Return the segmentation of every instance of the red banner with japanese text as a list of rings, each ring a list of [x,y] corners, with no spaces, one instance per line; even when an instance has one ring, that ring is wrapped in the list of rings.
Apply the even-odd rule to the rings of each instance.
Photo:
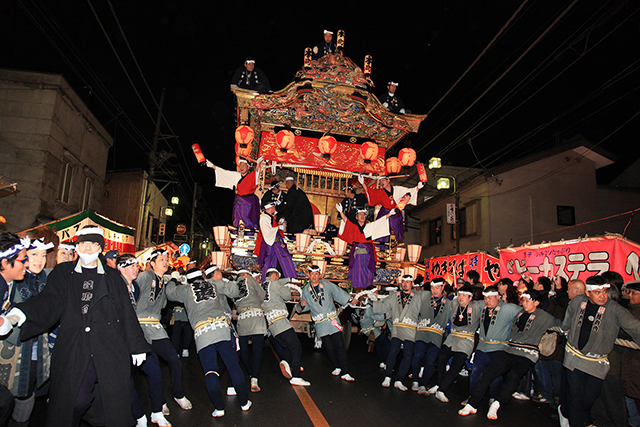
[[[447,278],[447,275],[451,276],[454,280],[460,278],[464,279],[468,271],[474,270],[479,273],[481,282],[486,285],[495,284],[500,278],[500,267],[498,258],[492,256],[485,253],[477,252],[479,253],[471,253],[426,259],[425,262],[425,282],[430,281],[434,278],[440,277]]]
[[[640,245],[616,235],[597,237],[529,246],[500,249],[500,268],[503,275],[517,281],[524,273],[530,274],[534,279],[542,275],[549,277],[559,275],[568,280],[580,279],[584,281],[589,277],[608,271],[614,271],[622,275],[625,281],[639,279],[640,251]]]
[[[342,142],[337,142],[335,151],[331,154],[330,159],[324,159],[318,147],[318,139],[301,136],[295,136],[294,146],[284,153],[279,148],[276,142],[276,134],[272,132],[262,132],[258,157],[263,157],[267,160],[275,161],[279,163],[314,167],[319,169],[328,168],[349,172],[370,173],[385,173],[385,149],[379,146],[377,158],[370,163],[366,163],[360,152],[361,145]]]

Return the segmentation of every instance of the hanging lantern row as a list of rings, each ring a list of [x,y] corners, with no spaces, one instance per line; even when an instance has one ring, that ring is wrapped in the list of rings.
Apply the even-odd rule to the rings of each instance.
[[[236,141],[235,148],[236,154],[239,156],[246,157],[250,156],[252,149],[252,144],[245,144],[237,142]]]
[[[241,125],[236,129],[235,134],[235,139],[237,143],[242,144],[252,144],[254,137],[254,132],[252,128],[246,125]]]

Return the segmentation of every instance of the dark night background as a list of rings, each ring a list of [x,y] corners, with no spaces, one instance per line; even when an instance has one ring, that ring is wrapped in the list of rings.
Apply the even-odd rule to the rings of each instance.
[[[197,217],[205,227],[230,222],[232,191],[213,188],[213,171],[199,168],[189,146],[198,140],[205,155],[226,169],[232,169],[234,156],[235,102],[229,88],[230,78],[246,56],[253,56],[275,90],[284,88],[302,66],[304,46],[321,42],[323,28],[346,30],[345,54],[361,67],[366,53],[372,53],[375,94],[382,94],[389,79],[401,83],[397,93],[412,112],[429,115],[418,132],[396,146],[413,146],[422,162],[438,154],[446,164],[489,168],[558,144],[578,134],[615,156],[619,162],[599,172],[599,179],[605,183],[637,159],[639,122],[638,71],[640,60],[640,1],[517,1],[432,0],[420,2],[290,2],[137,0],[132,2],[96,0],[82,1],[3,0],[0,4],[0,67],[62,74],[116,140],[108,162],[108,169],[147,168],[157,109],[146,84],[158,103],[162,88],[166,88],[162,134],[179,136],[160,142],[159,149],[177,154],[164,163],[162,179],[173,173],[182,182],[165,190],[165,196],[180,195],[183,202],[175,218],[188,221],[194,180],[204,188]],[[443,100],[439,102],[523,3],[522,9],[470,71]],[[546,34],[516,65],[512,65],[546,30]]]

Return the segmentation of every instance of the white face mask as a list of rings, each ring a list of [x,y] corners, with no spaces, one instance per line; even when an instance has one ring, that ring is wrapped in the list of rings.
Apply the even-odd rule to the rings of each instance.
[[[82,265],[86,266],[91,264],[97,260],[100,253],[99,250],[98,252],[91,254],[86,254],[78,252],[78,255],[81,260]]]

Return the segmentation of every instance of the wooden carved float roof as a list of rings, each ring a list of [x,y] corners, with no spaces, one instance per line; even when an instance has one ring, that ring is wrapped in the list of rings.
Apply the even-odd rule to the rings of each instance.
[[[371,91],[373,84],[370,78],[350,59],[339,54],[325,56],[311,63],[311,67],[297,72],[295,80],[283,89],[270,94],[258,94],[250,90],[232,88],[237,97],[237,123],[247,123],[257,131],[271,131],[275,128],[282,127],[347,137],[351,142],[371,140],[387,150],[411,132],[417,132],[421,122],[427,115],[403,114],[394,114],[384,107]]]

